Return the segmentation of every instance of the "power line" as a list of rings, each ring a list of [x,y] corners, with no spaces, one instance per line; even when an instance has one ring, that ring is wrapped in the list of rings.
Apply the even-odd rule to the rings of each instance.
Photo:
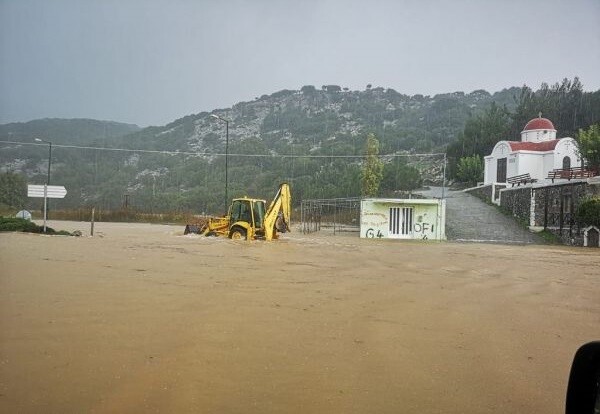
[[[120,148],[100,147],[84,146],[57,144],[52,144],[55,148],[78,149],[83,149],[103,151],[121,152],[142,153],[162,154],[171,155],[186,155],[200,157],[214,157],[225,156],[225,153],[192,152],[186,151],[150,150]],[[236,154],[228,153],[228,157],[260,157],[283,158],[364,158],[366,155],[312,155],[308,154],[304,155],[300,154]],[[379,158],[415,157],[443,156],[445,153],[425,153],[415,154],[412,153],[408,154],[378,154]],[[0,143],[11,144],[41,146],[45,146],[45,144],[41,144],[26,142],[8,141],[0,140]]]

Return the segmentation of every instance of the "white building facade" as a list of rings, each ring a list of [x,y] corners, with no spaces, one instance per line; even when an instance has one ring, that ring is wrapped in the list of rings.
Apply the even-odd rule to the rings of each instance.
[[[508,178],[525,174],[529,174],[531,178],[540,181],[546,179],[550,170],[580,167],[582,162],[578,154],[576,141],[570,137],[556,139],[557,132],[550,120],[540,117],[529,121],[521,133],[521,141],[499,141],[495,146],[490,155],[485,157],[484,184],[505,183]]]

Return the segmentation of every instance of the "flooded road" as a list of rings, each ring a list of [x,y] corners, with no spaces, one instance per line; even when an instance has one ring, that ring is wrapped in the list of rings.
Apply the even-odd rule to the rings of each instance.
[[[183,227],[96,223],[96,238],[0,233],[0,412],[90,413],[139,412],[194,413],[301,413],[332,412],[357,413],[564,413],[564,397],[572,355],[580,344],[600,337],[600,256],[597,250],[551,246],[359,240],[356,236],[289,234],[274,242],[242,242],[196,236],[182,236]],[[52,228],[86,231],[86,223],[52,222]]]

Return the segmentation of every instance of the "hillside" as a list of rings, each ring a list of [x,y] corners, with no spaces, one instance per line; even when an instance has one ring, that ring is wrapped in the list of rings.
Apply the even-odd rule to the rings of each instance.
[[[139,126],[132,124],[128,124],[110,121],[104,121],[89,119],[51,119],[45,118],[22,123],[12,123],[0,125],[0,139],[22,142],[30,141],[33,136],[42,139],[50,141],[57,144],[72,144],[85,145],[103,138],[109,138],[120,137],[140,130]]]
[[[241,102],[230,108],[212,111],[220,116],[230,120],[230,143],[255,138],[262,140],[271,150],[281,154],[290,153],[289,144],[306,145],[310,151],[329,149],[328,141],[350,143],[349,138],[363,134],[367,131],[374,132],[380,140],[382,153],[403,150],[430,151],[451,142],[462,128],[468,117],[485,109],[493,102],[501,106],[506,105],[510,108],[515,107],[521,88],[510,88],[492,95],[482,89],[468,94],[460,92],[430,96],[400,94],[392,89],[370,88],[364,91],[347,91],[334,84],[317,89],[312,86],[305,86],[300,90],[284,90],[266,95],[249,102]],[[213,151],[221,149],[224,127],[204,112],[182,118],[162,127],[150,127],[127,137],[126,142],[130,147],[190,151]]]
[[[141,130],[137,125],[87,119],[40,119],[22,123],[12,123],[0,125],[0,140],[5,141],[32,143],[37,138],[57,144],[85,146],[105,142],[110,139],[123,136]],[[47,144],[41,143],[36,146],[11,144],[3,143],[0,147],[0,164],[3,170],[19,172],[32,179],[47,168]],[[53,162],[57,161],[59,166],[62,158],[60,149],[57,159],[53,156]],[[60,173],[70,174],[69,168],[65,167]]]
[[[248,194],[269,198],[279,181],[287,180],[292,186],[294,199],[355,196],[359,195],[359,159],[335,158],[336,155],[362,155],[365,135],[372,131],[380,140],[380,154],[410,154],[442,151],[461,133],[468,119],[487,110],[493,102],[510,110],[517,106],[521,88],[514,87],[492,94],[480,89],[470,93],[457,92],[432,96],[404,95],[391,89],[367,87],[365,91],[351,91],[336,85],[326,85],[319,89],[309,85],[297,90],[284,90],[212,112],[229,120],[229,196],[234,197]],[[56,147],[53,151],[52,183],[66,185],[69,191],[67,198],[56,203],[57,208],[95,206],[105,209],[120,208],[126,193],[132,206],[143,211],[186,211],[216,213],[223,209],[224,178],[225,125],[205,112],[184,117],[162,127],[150,127],[138,131],[136,126],[89,120],[43,120],[0,126],[0,139],[26,142],[37,136],[62,144],[172,152],[164,153],[105,151]],[[6,169],[25,174],[30,182],[43,182],[47,157],[46,146],[23,146],[3,144],[0,148],[1,160]],[[426,180],[440,180],[441,163],[414,157],[388,158],[382,192],[390,194],[407,186],[405,178],[416,173],[409,165],[418,167]],[[418,170],[412,184],[419,183]]]

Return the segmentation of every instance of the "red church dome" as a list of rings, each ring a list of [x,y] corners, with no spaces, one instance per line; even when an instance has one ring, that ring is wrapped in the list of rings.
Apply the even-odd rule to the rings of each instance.
[[[524,128],[523,131],[536,130],[555,130],[553,123],[549,120],[548,119],[539,117],[540,118],[535,118],[529,121]]]

